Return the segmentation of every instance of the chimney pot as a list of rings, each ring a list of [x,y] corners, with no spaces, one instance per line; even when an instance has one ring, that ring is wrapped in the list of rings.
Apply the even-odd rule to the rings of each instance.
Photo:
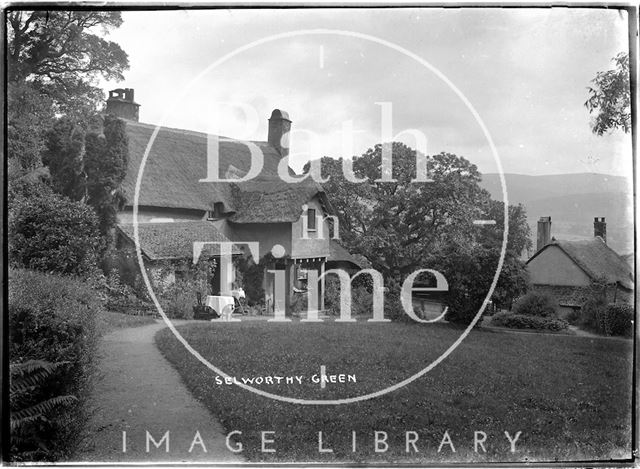
[[[596,217],[594,219],[594,237],[600,237],[606,244],[606,222],[604,217],[600,218]]]
[[[268,138],[268,143],[270,144],[280,153],[281,157],[288,157],[289,153],[289,135],[291,127],[291,121],[287,112],[278,109],[274,109],[269,119]]]
[[[540,217],[538,222],[537,237],[537,251],[538,251],[551,242],[551,217],[549,216],[547,217]]]
[[[128,120],[139,121],[139,104],[135,103],[134,98],[134,89],[130,88],[120,88],[109,91],[109,97],[106,103],[105,113],[114,115],[114,116]]]

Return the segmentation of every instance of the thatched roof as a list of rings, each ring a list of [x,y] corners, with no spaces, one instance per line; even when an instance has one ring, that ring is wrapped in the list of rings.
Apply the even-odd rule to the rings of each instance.
[[[205,133],[163,127],[157,134],[146,162],[142,178],[139,202],[140,206],[184,209],[213,210],[216,202],[223,203],[225,213],[234,212],[230,220],[237,223],[291,222],[298,219],[301,213],[301,206],[318,193],[324,198],[323,188],[310,179],[294,184],[285,183],[277,175],[277,167],[281,157],[277,150],[266,142],[251,142],[259,147],[264,156],[263,169],[258,177],[245,183],[214,183],[198,182],[207,176],[207,137]],[[136,181],[144,153],[156,126],[126,120],[129,140],[129,164],[123,187],[129,203],[133,205]],[[229,172],[237,176],[246,174],[250,170],[251,156],[248,146],[244,142],[219,136],[219,165],[221,178]]]
[[[232,185],[232,192],[236,213],[230,217],[230,221],[237,223],[294,222],[298,220],[302,213],[302,205],[318,194],[326,212],[330,212],[329,206],[321,186],[309,179],[299,183],[288,183],[278,178],[262,178],[242,183]]]
[[[333,262],[348,262],[356,266],[361,269],[371,268],[370,262],[363,256],[349,253],[346,249],[335,240],[331,239],[330,244],[330,254],[326,261]]]
[[[191,259],[193,255],[193,242],[231,242],[228,238],[218,231],[212,223],[207,221],[192,221],[190,222],[155,223],[140,223],[138,231],[141,251],[149,260],[178,259]],[[117,227],[124,236],[134,243],[134,224],[118,224]],[[207,257],[219,255],[219,247],[208,245],[203,248],[201,256]],[[240,250],[234,248],[233,253],[240,254]]]
[[[633,289],[633,272],[630,266],[600,238],[598,237],[589,240],[571,241],[555,240],[541,249],[526,262],[529,263],[543,251],[551,246],[556,246],[562,250],[565,254],[593,280],[604,277],[608,283],[617,283],[628,289]]]

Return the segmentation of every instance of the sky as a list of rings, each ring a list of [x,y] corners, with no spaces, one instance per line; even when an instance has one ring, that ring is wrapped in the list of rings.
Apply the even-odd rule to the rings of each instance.
[[[609,9],[551,8],[423,8],[345,9],[234,9],[175,11],[124,11],[122,26],[108,35],[129,54],[130,66],[122,83],[104,83],[105,88],[134,87],[142,122],[200,131],[241,139],[266,141],[267,120],[274,108],[287,111],[292,121],[290,165],[298,170],[308,159],[358,155],[385,139],[386,135],[433,154],[445,151],[467,158],[486,174],[500,170],[480,121],[484,123],[505,172],[535,175],[590,172],[632,176],[631,136],[618,131],[599,137],[591,133],[589,111],[584,107],[588,86],[598,71],[613,68],[612,57],[628,48],[626,13]],[[391,133],[382,130],[391,119]]]

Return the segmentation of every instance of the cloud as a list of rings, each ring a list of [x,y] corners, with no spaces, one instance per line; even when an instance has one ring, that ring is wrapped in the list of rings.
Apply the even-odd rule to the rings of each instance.
[[[158,124],[166,113],[165,125],[205,131],[216,126],[224,136],[266,140],[267,119],[274,107],[289,111],[295,129],[315,133],[315,140],[302,132],[295,136],[293,150],[312,156],[343,156],[338,134],[344,121],[351,120],[361,132],[353,145],[358,154],[380,141],[381,108],[375,102],[392,102],[394,133],[413,127],[428,136],[430,152],[448,151],[464,155],[487,173],[497,169],[485,137],[466,106],[441,79],[409,58],[376,43],[352,37],[313,34],[272,41],[246,51],[205,75],[183,96],[185,87],[210,64],[237,48],[274,34],[305,29],[337,29],[372,35],[402,46],[431,63],[462,91],[483,119],[501,153],[506,171],[539,174],[585,171],[587,167],[617,174],[631,173],[630,136],[616,133],[606,137],[592,136],[589,127],[590,116],[584,107],[586,88],[597,71],[611,67],[611,57],[628,47],[626,18],[613,9],[548,8],[514,9],[489,8],[307,9],[251,9],[125,12],[125,24],[111,35],[130,55],[131,69],[126,75],[126,85],[136,89],[136,100],[141,103],[141,120]],[[255,109],[253,125],[247,126],[242,112],[222,104],[230,101],[241,102]],[[121,86],[109,82],[106,87]]]

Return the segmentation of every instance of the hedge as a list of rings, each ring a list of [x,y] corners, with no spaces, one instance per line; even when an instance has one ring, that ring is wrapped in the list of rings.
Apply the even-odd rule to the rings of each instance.
[[[493,316],[492,321],[492,325],[510,328],[555,331],[561,331],[568,328],[568,323],[561,319],[550,318],[502,312]]]
[[[634,310],[631,304],[617,303],[607,305],[604,320],[604,331],[607,335],[616,336],[620,336],[631,337],[633,330]]]
[[[95,351],[98,339],[96,316],[102,305],[95,291],[77,278],[61,276],[26,270],[10,269],[8,282],[9,344],[10,365],[16,369],[22,364],[37,361],[52,369],[51,375],[10,402],[12,414],[19,415],[18,412],[58,396],[73,396],[77,399],[73,405],[57,408],[49,415],[45,415],[33,424],[22,427],[19,432],[12,432],[11,451],[11,460],[55,460],[70,454],[85,420],[83,403],[88,394],[94,370]]]

